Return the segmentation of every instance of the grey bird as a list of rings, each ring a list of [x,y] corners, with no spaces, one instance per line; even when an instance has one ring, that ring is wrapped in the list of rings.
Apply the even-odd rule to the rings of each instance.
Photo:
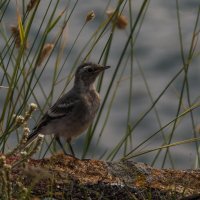
[[[32,132],[27,139],[27,143],[29,143],[35,139],[39,134],[45,135],[49,134],[53,134],[66,155],[66,152],[63,147],[59,137],[64,137],[69,145],[72,154],[74,155],[74,152],[70,143],[72,139],[78,136],[86,130],[90,126],[94,119],[100,105],[100,99],[99,94],[96,90],[94,83],[99,74],[111,66],[104,66],[94,63],[88,62],[80,65],[76,70],[74,84],[71,90],[58,99],[56,103],[46,112]]]

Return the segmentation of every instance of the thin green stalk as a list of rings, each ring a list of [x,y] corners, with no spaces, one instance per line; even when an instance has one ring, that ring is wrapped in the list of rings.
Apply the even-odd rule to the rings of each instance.
[[[146,87],[148,93],[148,97],[149,96],[152,103],[154,102],[153,97],[151,93],[150,89],[148,85],[148,83],[145,76],[144,72],[138,60],[136,59],[137,64],[141,74],[144,81],[144,83]],[[157,110],[155,105],[154,109],[155,115],[160,129],[162,128],[162,124]],[[162,150],[163,149],[160,149],[155,156],[152,162],[151,161],[151,166],[154,166],[155,163]],[[163,145],[167,143],[167,137],[166,139],[163,129],[161,132],[164,142]],[[174,164],[170,153],[169,151],[169,157],[172,167],[173,168],[174,168]]]
[[[136,19],[134,24],[131,30],[127,40],[125,44],[119,59],[114,72],[112,78],[110,82],[104,98],[101,106],[99,111],[99,115],[97,117],[96,122],[99,120],[100,116],[101,113],[103,109],[108,97],[113,84],[117,74],[122,61],[126,52],[130,42],[133,34],[139,22],[139,19],[140,21],[142,15],[145,10],[146,5],[147,7],[148,0],[144,0],[142,4],[139,12]],[[95,130],[97,125],[97,122],[96,124],[95,122],[93,129]]]
[[[172,120],[165,125],[160,129],[154,133],[146,139],[132,150],[127,154],[126,154],[125,158],[126,157],[131,154],[144,144],[159,133],[160,132],[170,125],[171,124],[173,123],[173,125],[176,120],[177,122],[177,119],[181,118],[193,110],[194,110],[200,107],[200,103],[198,103],[194,105],[183,112]]]
[[[184,70],[184,68],[183,68],[176,73],[176,74],[170,81],[166,86],[164,89],[156,99],[153,103],[141,117],[136,121],[134,125],[131,126],[130,130],[130,134],[132,133],[132,132],[140,123],[154,107],[166,91],[170,86]],[[111,158],[113,159],[114,158],[121,147],[127,139],[127,138],[129,135],[125,135],[121,140],[111,152],[108,156],[107,159],[111,159]],[[140,146],[144,143],[142,142],[139,146]],[[137,150],[137,147],[136,148]]]
[[[31,95],[32,93],[32,91],[31,90],[27,89],[26,91],[27,91],[25,95],[24,100],[19,110],[23,109],[23,108],[27,101],[27,99],[30,93]],[[29,84],[28,84],[27,88],[31,88],[31,85],[35,75],[34,76],[35,72],[37,66],[35,66],[33,72],[32,72],[29,80]],[[50,25],[56,10],[59,0],[56,5],[48,22],[46,29],[47,30]],[[38,58],[40,54],[42,50],[42,49],[47,37],[46,33],[44,33],[44,35],[41,41],[41,45],[42,43],[40,50],[38,54]],[[30,21],[28,24],[28,25],[27,29],[30,30],[30,27],[32,23],[33,19],[35,15],[35,12],[34,12]],[[19,91],[18,96],[16,99],[17,101],[20,95],[20,92]],[[29,61],[28,60],[28,58],[27,58],[25,62]],[[25,64],[24,62],[24,68],[25,66],[26,62]],[[23,88],[22,86],[21,90],[21,92]],[[41,72],[40,75],[42,74]],[[31,93],[29,92],[31,91]],[[28,73],[27,74],[28,76]],[[19,77],[20,79],[20,76]],[[13,110],[14,112],[14,109]]]
[[[5,9],[2,11],[2,9],[0,9],[2,14],[0,18],[0,24],[4,16],[10,2],[10,0],[6,0],[8,1],[4,1],[8,3],[5,5]],[[5,3],[0,4],[3,5],[0,7],[3,7],[4,5],[3,4]]]
[[[176,115],[177,116],[179,115],[181,107],[181,103],[183,98],[185,88],[188,88],[188,89],[186,89],[187,93],[187,99],[190,107],[190,99],[188,82],[188,72],[190,64],[191,63],[193,54],[192,55],[194,43],[194,37],[196,30],[198,22],[199,14],[199,10],[198,13],[192,37],[192,39],[189,52],[186,60],[188,61],[186,63],[185,61],[183,49],[182,38],[181,34],[182,35],[181,31],[179,13],[178,0],[176,0],[177,9],[177,13],[179,32],[181,48],[181,54],[184,68],[184,72],[185,72],[183,81],[181,91],[178,107]],[[177,120],[176,120],[172,128],[171,135],[170,133],[168,144],[170,144],[172,140],[175,129],[176,128]],[[169,150],[167,148],[166,150],[163,161],[162,167],[164,167],[166,160],[167,155]],[[193,115],[194,114],[190,113],[191,118],[193,127],[193,134],[196,135],[195,131]],[[198,150],[198,144],[196,144],[196,147],[197,155],[199,155]]]
[[[129,133],[130,129],[130,121],[132,105],[131,103],[132,101],[132,90],[133,86],[132,88],[133,82],[133,62],[134,50],[133,52],[134,45],[133,36],[131,39],[130,45],[131,51],[130,56],[131,54],[130,67],[130,74],[129,91],[128,103],[127,112],[127,117],[126,130],[126,134],[129,134],[129,135],[130,140],[129,139],[130,143],[130,149],[132,149],[132,134],[130,134]],[[131,0],[129,0],[129,12],[130,26],[130,30],[133,25],[132,8]],[[124,156],[127,152],[128,140],[126,140],[124,144]]]
[[[193,142],[200,141],[200,137],[196,137],[198,138],[193,138],[177,142],[161,146],[162,147],[157,147],[152,149],[137,153],[133,154],[126,155],[126,156],[122,158],[122,160],[126,160],[131,159],[135,157],[136,157],[149,153],[156,151],[166,149],[164,148],[169,148],[180,145],[185,144],[187,144]]]

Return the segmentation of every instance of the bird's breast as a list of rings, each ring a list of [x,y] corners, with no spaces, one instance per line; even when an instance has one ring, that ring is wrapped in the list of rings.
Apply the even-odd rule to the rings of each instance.
[[[98,110],[100,103],[100,98],[98,93],[94,90],[90,91],[85,97],[85,101],[88,103],[86,103],[88,108],[88,110],[91,116],[94,117]]]

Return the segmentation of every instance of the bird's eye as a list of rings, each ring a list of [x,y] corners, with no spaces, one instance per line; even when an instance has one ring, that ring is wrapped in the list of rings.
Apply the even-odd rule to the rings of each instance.
[[[93,72],[93,69],[92,68],[88,68],[87,71],[89,72]]]

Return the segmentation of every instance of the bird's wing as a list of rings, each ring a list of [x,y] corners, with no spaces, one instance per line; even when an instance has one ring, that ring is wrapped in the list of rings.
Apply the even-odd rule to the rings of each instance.
[[[64,98],[62,98],[56,102],[47,112],[48,116],[51,118],[59,118],[67,115],[72,112],[73,109],[80,103],[80,99],[74,98],[68,98],[67,100]]]
[[[53,120],[61,118],[71,114],[73,112],[74,108],[78,106],[81,101],[79,98],[71,97],[65,98],[67,97],[63,96],[46,112],[37,125],[33,130],[33,132],[29,135],[28,140],[35,136],[41,129]]]

